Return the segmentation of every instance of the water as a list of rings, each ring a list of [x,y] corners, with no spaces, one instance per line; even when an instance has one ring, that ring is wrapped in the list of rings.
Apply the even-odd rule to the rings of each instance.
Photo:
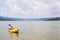
[[[0,21],[0,40],[60,40],[60,21]],[[8,30],[9,26],[7,25],[10,24],[14,26],[15,27],[19,28],[20,30],[18,34],[16,33],[9,33]]]

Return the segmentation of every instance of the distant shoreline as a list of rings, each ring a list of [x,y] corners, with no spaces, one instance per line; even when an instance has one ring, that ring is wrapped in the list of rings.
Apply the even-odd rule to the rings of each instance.
[[[16,18],[6,17],[0,16],[0,21],[60,21],[60,17],[56,17],[50,18]]]

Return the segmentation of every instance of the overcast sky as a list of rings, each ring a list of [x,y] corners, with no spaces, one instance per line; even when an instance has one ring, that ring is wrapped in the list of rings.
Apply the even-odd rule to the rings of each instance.
[[[38,18],[51,17],[60,17],[60,0],[0,0],[0,15],[8,17],[12,17],[21,18]]]

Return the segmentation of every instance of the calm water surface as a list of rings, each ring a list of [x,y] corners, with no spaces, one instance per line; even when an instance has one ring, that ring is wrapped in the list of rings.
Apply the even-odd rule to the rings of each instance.
[[[0,40],[60,40],[60,21],[0,21]],[[16,29],[16,27],[20,29],[19,33],[18,34],[16,33],[9,33],[8,30],[9,26],[7,25],[10,24],[14,26]]]

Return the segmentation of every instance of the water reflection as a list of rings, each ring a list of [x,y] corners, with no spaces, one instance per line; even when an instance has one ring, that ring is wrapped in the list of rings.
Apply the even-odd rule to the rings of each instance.
[[[19,33],[8,33],[10,34],[10,38],[13,40],[18,40],[19,36]]]

